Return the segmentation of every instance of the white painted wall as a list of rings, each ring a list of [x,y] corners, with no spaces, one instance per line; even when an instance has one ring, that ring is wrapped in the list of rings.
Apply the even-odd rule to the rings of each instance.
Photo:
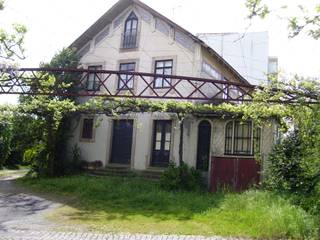
[[[113,22],[106,26],[110,28],[109,33],[102,41],[95,45],[95,38],[90,43],[90,51],[81,58],[81,63],[84,68],[90,65],[102,65],[103,69],[114,70],[118,70],[120,62],[129,61],[127,62],[136,61],[136,71],[143,72],[154,72],[154,60],[170,58],[174,60],[174,65],[173,74],[200,77],[209,77],[202,73],[202,61],[205,60],[211,64],[231,81],[237,81],[232,73],[219,63],[216,59],[196,42],[193,49],[186,48],[174,40],[174,31],[171,27],[168,35],[155,29],[156,19],[144,12],[141,16],[141,10],[131,6]],[[151,157],[153,124],[154,120],[165,119],[172,119],[171,161],[179,162],[179,149],[180,133],[179,122],[175,115],[162,113],[146,113],[142,114],[129,114],[124,116],[120,116],[116,119],[122,118],[134,120],[133,140],[131,164],[132,169],[143,170],[150,166]],[[81,118],[77,124],[70,145],[78,144],[81,149],[82,158],[86,161],[101,161],[105,166],[110,162],[112,133],[112,125],[113,119],[102,115],[96,116],[98,124],[95,127],[95,135],[92,141],[81,141],[79,137],[82,126]],[[185,121],[184,127],[183,160],[192,166],[196,165],[197,142],[198,136],[198,125],[201,120],[193,117]],[[139,19],[140,33],[139,48],[134,50],[121,50],[120,47],[124,21],[131,10],[134,10]],[[225,120],[221,119],[211,119],[212,129],[211,152],[211,156],[222,156],[224,152],[224,128]],[[109,79],[107,83],[108,87],[114,90],[117,88],[117,82],[119,80],[115,77]],[[144,83],[135,81],[134,90],[141,89],[145,87]],[[264,152],[268,150],[272,144],[270,139],[266,139]],[[181,85],[180,91],[187,90],[191,85]],[[206,89],[214,94],[217,89]],[[88,98],[82,98],[81,101],[86,101]]]

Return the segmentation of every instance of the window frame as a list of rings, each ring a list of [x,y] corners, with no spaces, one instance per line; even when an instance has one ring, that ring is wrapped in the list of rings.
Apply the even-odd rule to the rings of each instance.
[[[127,18],[124,24],[124,28],[123,33],[121,47],[123,49],[133,49],[137,48],[138,42],[139,21],[139,20],[136,14],[132,11]],[[136,23],[135,29],[134,27],[133,29],[134,23],[135,21]],[[134,39],[134,44],[131,43],[131,41]],[[130,23],[130,27],[128,29],[128,23]]]
[[[154,74],[161,75],[172,75],[174,68],[174,59],[160,59],[154,61]],[[172,87],[172,78],[168,79],[166,78],[154,77],[153,84],[153,88],[156,89],[167,89]],[[161,79],[161,86],[156,86],[156,83],[157,79]],[[164,74],[166,69],[171,69],[171,74]],[[163,67],[157,67],[157,64],[161,62],[163,62]],[[165,64],[167,62],[171,62],[171,66],[170,67],[166,67]],[[166,80],[169,85],[170,86],[163,86]],[[162,74],[157,73],[157,70],[160,70],[158,69],[162,70]]]
[[[203,60],[202,63],[201,69],[203,73],[207,74],[209,77],[214,79],[215,80],[222,80],[223,78],[223,77],[222,73],[218,70],[211,64],[205,60]],[[214,72],[214,74],[211,73]]]
[[[95,138],[95,126],[94,128],[95,121],[95,117],[93,116],[86,116],[88,117],[83,117],[82,120],[80,136],[80,141],[87,142],[93,142]],[[85,122],[86,120],[90,120],[92,121],[91,132],[91,138],[84,136],[84,132]]]
[[[225,132],[224,155],[233,156],[254,156],[256,152],[255,148],[258,146],[258,153],[262,152],[261,151],[261,141],[262,139],[261,128],[255,128],[253,122],[249,120],[250,121],[241,122],[241,120],[230,120],[232,121],[228,121],[225,125]],[[236,138],[236,124],[240,124],[238,125],[237,126],[240,126],[246,124],[250,124],[250,129],[249,127],[250,132],[250,136],[245,137],[245,136],[238,137],[236,140]],[[237,140],[247,140],[247,145],[249,146],[250,150],[251,151],[247,152],[240,153],[235,150],[236,141]],[[227,128],[230,126],[231,123],[231,136],[229,136],[229,133],[230,129]],[[243,141],[242,143],[242,148],[243,146]],[[228,148],[231,146],[231,149]]]
[[[130,76],[130,74],[119,74],[118,78],[117,89],[117,90],[122,91],[129,90],[133,90],[134,88],[134,75],[131,75],[131,78],[128,79],[128,76]],[[124,71],[129,72],[127,73],[134,72],[135,72],[137,64],[137,62],[135,61],[131,61],[126,62],[120,62],[119,65],[119,71]],[[126,65],[131,65],[129,64],[133,64],[134,67],[133,70],[126,71],[127,70],[121,70],[121,66]],[[126,79],[125,83],[127,84],[124,84],[122,78],[121,80],[121,75],[126,75]],[[132,81],[132,86],[131,88],[128,86],[130,81]],[[120,87],[121,83],[120,85],[121,82],[123,85],[124,86]]]
[[[98,73],[99,74],[97,77],[97,73],[95,73],[91,73],[89,71],[87,76],[86,83],[86,91],[92,92],[93,91],[100,91],[101,83],[100,85],[99,77],[101,81],[101,73]],[[92,70],[97,71],[99,71],[103,69],[103,66],[101,65],[89,65],[87,69],[88,69],[88,71]],[[91,75],[93,75],[93,83],[92,88],[93,89],[89,88],[89,80]]]

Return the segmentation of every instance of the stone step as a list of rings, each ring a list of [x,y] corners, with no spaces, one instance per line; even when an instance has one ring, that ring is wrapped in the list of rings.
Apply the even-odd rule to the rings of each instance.
[[[156,169],[149,169],[141,171],[133,171],[127,168],[123,168],[118,167],[114,168],[109,168],[109,166],[105,167],[107,168],[92,170],[87,171],[90,175],[103,176],[110,176],[129,177],[134,177],[134,176],[150,180],[159,180],[163,174],[163,170],[160,171]]]

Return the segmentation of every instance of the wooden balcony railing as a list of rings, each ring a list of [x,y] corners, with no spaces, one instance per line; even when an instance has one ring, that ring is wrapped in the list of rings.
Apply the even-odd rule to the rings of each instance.
[[[253,93],[261,87],[240,83],[211,79],[190,77],[186,76],[160,75],[148,73],[104,70],[72,69],[50,68],[22,68],[18,69],[0,69],[0,94],[46,95],[67,96],[75,96],[79,97],[83,96],[94,97],[110,97],[156,99],[165,99],[188,100],[213,103],[228,102],[240,103],[241,102],[249,102],[253,100]],[[279,100],[269,100],[272,102],[292,103],[297,102],[299,95],[293,92],[288,92]],[[170,79],[168,88],[154,88],[154,82],[156,78]],[[67,83],[71,79],[75,84],[72,91],[65,91],[60,86]],[[130,75],[130,80],[133,88],[129,87],[127,82],[123,81],[119,89],[118,80],[125,75]],[[51,76],[55,76],[56,81],[54,85],[49,87],[43,83]],[[88,79],[94,79],[96,88],[89,90],[86,89]],[[309,95],[308,103],[316,103],[318,100]],[[274,89],[275,95],[280,90]]]

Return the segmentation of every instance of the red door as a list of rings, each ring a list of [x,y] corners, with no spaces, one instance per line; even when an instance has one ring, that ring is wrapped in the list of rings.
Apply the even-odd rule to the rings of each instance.
[[[211,167],[211,191],[215,192],[220,189],[226,188],[235,191],[242,191],[247,189],[251,186],[259,183],[260,179],[260,165],[255,159],[249,158],[224,157],[213,157]]]

